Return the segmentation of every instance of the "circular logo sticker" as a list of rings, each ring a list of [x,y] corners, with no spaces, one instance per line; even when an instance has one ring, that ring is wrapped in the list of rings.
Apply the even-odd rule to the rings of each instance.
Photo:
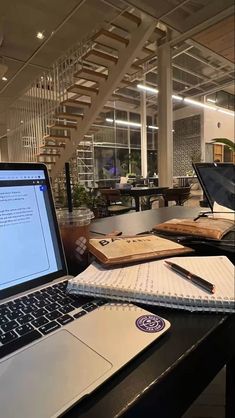
[[[137,328],[145,332],[152,333],[161,331],[165,326],[165,323],[163,319],[155,315],[151,314],[147,315],[143,315],[138,318],[137,317],[136,324]]]

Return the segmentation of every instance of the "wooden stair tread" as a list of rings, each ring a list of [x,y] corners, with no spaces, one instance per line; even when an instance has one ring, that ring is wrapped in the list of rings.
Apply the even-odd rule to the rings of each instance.
[[[130,97],[128,97],[115,93],[113,93],[111,97],[112,97],[112,99],[125,102],[126,103],[130,103],[134,105],[139,105],[139,101],[134,98]]]
[[[74,99],[67,99],[60,103],[63,105],[74,107],[82,108],[83,107],[89,108],[91,105],[91,103],[78,100]]]
[[[69,124],[67,125],[56,123],[55,124],[49,125],[48,128],[53,129],[62,129],[66,130],[69,129],[77,129],[77,127],[78,126]]]
[[[68,140],[66,139],[70,140],[70,137],[63,135],[48,135],[44,136],[43,140],[65,140],[63,139]]]
[[[112,22],[112,26],[114,26],[123,30],[129,33],[131,31],[141,24],[141,19],[133,14],[126,11],[116,18],[114,22]]]
[[[107,67],[110,65],[116,64],[118,61],[118,57],[115,56],[98,50],[96,49],[92,49],[86,53],[83,57],[84,60],[91,62],[97,65],[101,65],[102,66]]]
[[[55,116],[62,119],[75,120],[79,120],[83,119],[83,115],[81,114],[77,114],[65,112],[61,112],[55,115]]]
[[[38,156],[44,156],[42,155],[51,156],[60,156],[60,153],[58,152],[54,152],[54,149],[53,152],[49,152],[46,150],[44,151],[42,151],[36,154]]]
[[[61,148],[65,148],[65,143],[61,144],[48,144],[42,145],[41,144],[40,149],[53,149],[57,150],[58,149],[60,150]]]
[[[86,92],[90,92],[97,93],[98,91],[98,89],[93,87],[89,87],[78,84],[75,84],[67,88],[68,91],[72,91],[69,89],[74,88],[75,88],[75,87],[82,90],[82,91]]]
[[[83,68],[76,72],[74,76],[76,78],[80,78],[88,81],[92,81],[98,83],[101,81],[105,81],[107,78],[108,77],[107,74],[99,73],[101,72],[96,71],[86,68],[83,67]]]
[[[92,97],[96,96],[98,93],[98,89],[92,87],[88,87],[81,85],[75,84],[67,88],[67,91],[70,92],[82,95],[84,95]]]
[[[102,29],[96,33],[92,38],[93,41],[97,43],[106,47],[114,49],[119,50],[119,49],[127,46],[129,42],[129,40],[123,37],[112,32],[108,31],[104,29]]]

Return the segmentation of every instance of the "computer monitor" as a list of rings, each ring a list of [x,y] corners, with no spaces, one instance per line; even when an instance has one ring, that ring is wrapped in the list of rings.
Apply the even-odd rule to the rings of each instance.
[[[206,197],[209,205],[213,212],[213,206],[215,202],[230,209],[235,210],[235,163],[221,163],[217,162],[209,163],[203,163],[193,163],[193,167]]]

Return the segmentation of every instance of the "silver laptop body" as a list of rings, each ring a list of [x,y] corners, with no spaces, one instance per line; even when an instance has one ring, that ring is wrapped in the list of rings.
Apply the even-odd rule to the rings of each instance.
[[[59,416],[77,402],[89,394],[171,327],[168,321],[132,304],[107,303],[97,299],[76,299],[66,295],[67,270],[46,167],[42,164],[26,163],[0,163],[0,389],[1,418],[46,418]]]

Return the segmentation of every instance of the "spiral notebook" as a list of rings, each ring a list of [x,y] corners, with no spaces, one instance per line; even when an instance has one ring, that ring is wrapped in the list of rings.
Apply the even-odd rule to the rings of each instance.
[[[75,294],[92,295],[114,300],[131,301],[140,303],[187,310],[192,311],[235,312],[235,292],[234,267],[230,260],[225,256],[212,256],[210,257],[175,257],[166,260],[171,260],[193,273],[207,280],[215,286],[215,294],[210,294],[190,281],[182,277],[168,268],[164,260],[158,260],[117,268],[107,269],[94,262],[83,272],[68,282],[68,293]]]

